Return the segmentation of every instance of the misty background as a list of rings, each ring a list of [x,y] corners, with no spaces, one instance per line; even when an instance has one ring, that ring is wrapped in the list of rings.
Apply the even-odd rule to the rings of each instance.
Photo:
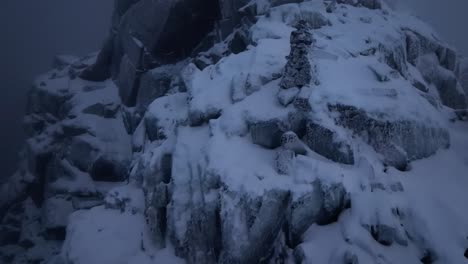
[[[35,76],[49,70],[53,57],[57,54],[63,54],[84,55],[91,52],[97,51],[108,32],[114,0],[2,0],[0,11],[0,105],[0,182],[15,170],[17,159],[17,154],[20,149],[24,138],[22,130],[22,118],[26,104],[26,95]],[[468,36],[464,27],[468,25],[468,17],[465,13],[468,9],[468,0],[402,0],[396,6],[420,17],[431,24],[439,33],[443,40],[453,45],[464,55],[468,55]]]

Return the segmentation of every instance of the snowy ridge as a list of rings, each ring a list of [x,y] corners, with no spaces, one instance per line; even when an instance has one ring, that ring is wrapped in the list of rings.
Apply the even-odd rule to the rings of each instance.
[[[214,1],[220,10],[199,9],[197,0],[183,0],[169,4],[151,0],[121,1],[116,2],[112,33],[99,55],[77,58],[63,55],[57,58],[52,71],[38,78],[30,95],[30,103],[25,122],[29,136],[18,171],[1,189],[0,211],[0,259],[6,263],[132,264],[137,263],[383,263],[466,263],[468,256],[468,213],[464,210],[468,184],[467,61],[440,40],[430,28],[416,18],[396,13],[378,0],[296,1],[292,0]],[[172,18],[184,12],[185,4],[209,17],[216,17],[216,23],[193,20],[206,34],[195,47],[181,45],[173,32],[186,33]],[[171,10],[157,19],[150,16],[159,9]],[[175,42],[172,52],[166,43]]]

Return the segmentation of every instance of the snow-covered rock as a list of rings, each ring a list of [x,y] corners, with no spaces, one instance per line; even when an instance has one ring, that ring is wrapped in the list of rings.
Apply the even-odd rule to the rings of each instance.
[[[0,187],[0,261],[7,263],[128,264],[141,263],[464,263],[468,248],[468,215],[465,209],[468,163],[467,124],[461,121],[467,106],[468,62],[418,19],[391,10],[382,0],[299,1],[259,0],[180,1],[118,0],[115,4],[111,32],[100,53],[80,58],[62,56],[55,58],[54,69],[35,80],[24,124],[28,135],[18,171]]]

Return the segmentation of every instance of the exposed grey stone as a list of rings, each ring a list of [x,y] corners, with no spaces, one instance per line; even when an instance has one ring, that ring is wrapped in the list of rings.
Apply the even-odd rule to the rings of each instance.
[[[314,151],[323,156],[333,161],[345,164],[354,164],[354,157],[353,152],[350,146],[343,142],[338,140],[336,134],[331,130],[317,124],[310,120],[308,120],[306,124],[306,133],[304,138],[304,142]]]
[[[446,47],[441,46],[436,52],[437,55],[439,59],[440,64],[445,68],[451,71],[455,71],[457,63],[457,55],[455,51],[453,49]]]
[[[296,26],[296,30],[291,33],[290,43],[291,45],[291,51],[287,58],[287,63],[284,69],[283,76],[279,86],[283,89],[287,89],[295,87],[302,87],[308,85],[313,78],[312,73],[312,68],[307,55],[313,42],[312,34],[308,31],[309,27],[306,21],[300,20]]]
[[[396,232],[394,228],[387,225],[382,224],[378,224],[376,225],[372,225],[368,228],[372,236],[376,241],[385,246],[389,246],[393,244],[395,235],[395,231]]]
[[[459,84],[457,78],[454,73],[444,68],[439,65],[439,61],[436,55],[433,52],[432,54],[428,54],[421,57],[418,65],[417,66],[426,81],[435,85],[438,91],[440,99],[444,105],[454,109],[463,109],[467,108],[467,102],[466,97],[462,88]]]
[[[290,194],[288,191],[272,190],[265,193],[261,202],[261,206],[256,211],[249,229],[249,241],[229,240],[223,242],[223,250],[221,254],[219,263],[258,263],[262,260],[268,260],[271,255],[271,250],[275,243],[283,225],[287,219],[286,216],[287,209],[290,205]],[[222,216],[223,224],[222,234],[231,234],[235,238],[236,229],[233,229],[232,222]],[[224,216],[229,218],[229,214]]]
[[[121,98],[123,103],[127,106],[135,106],[136,102],[136,99],[138,92],[140,77],[141,73],[132,63],[126,54],[121,61],[119,75],[118,83],[119,89],[119,94]]]
[[[406,170],[407,161],[411,161],[428,157],[434,154],[438,149],[447,148],[450,144],[450,140],[449,133],[442,128],[429,126],[415,121],[406,120],[390,122],[391,121],[378,120],[371,117],[363,110],[352,106],[340,105],[330,105],[329,110],[338,112],[340,115],[337,120],[339,124],[351,129],[355,133],[362,136],[377,152],[383,155],[385,163],[402,170]]]
[[[178,79],[173,76],[177,76],[186,64],[187,63],[181,62],[181,63],[170,65],[165,65],[154,69],[147,72],[142,75],[138,92],[137,101],[137,106],[142,109],[146,109],[147,106],[156,99],[165,95],[173,86],[178,85],[177,80]]]
[[[115,182],[125,181],[128,177],[128,165],[126,161],[119,161],[105,155],[98,157],[94,162],[90,171],[90,175],[94,181]]]
[[[408,71],[406,51],[406,43],[401,43],[398,41],[389,45],[380,45],[379,48],[382,53],[383,53],[384,59],[388,66],[397,71],[405,78],[408,76]]]
[[[95,63],[87,68],[78,75],[82,79],[90,81],[103,81],[111,77],[111,69],[112,57],[114,46],[114,41],[113,36],[109,36],[105,42],[97,58]]]
[[[436,85],[439,93],[439,95],[443,104],[452,108],[456,110],[461,109],[465,109],[468,107],[466,97],[459,87],[458,81],[453,74],[449,74],[445,78],[438,81]]]
[[[216,119],[220,117],[221,115],[221,110],[215,109],[209,109],[208,111],[204,112],[202,112],[194,110],[189,110],[189,117],[188,115],[190,127],[191,126],[200,126],[212,119]]]
[[[236,31],[233,36],[233,37],[229,42],[228,46],[230,51],[235,54],[241,53],[242,52],[246,50],[249,43],[248,37],[241,31]]]
[[[315,223],[320,212],[323,204],[323,196],[320,190],[314,188],[314,190],[305,194],[291,204],[291,210],[289,222],[290,226],[290,231],[289,238],[290,242],[293,247],[299,244],[302,240],[302,236],[307,229],[314,223]]]
[[[278,120],[271,120],[267,121],[261,121],[250,123],[249,128],[252,140],[253,143],[267,148],[273,149],[281,145],[281,138],[283,133],[287,131],[284,124]]]
[[[319,181],[315,181],[313,185],[314,189],[302,196],[291,204],[289,224],[289,240],[292,247],[299,245],[302,241],[302,236],[307,229],[313,224],[326,225],[337,221],[339,216],[343,210],[347,208],[349,203],[345,188],[341,183],[337,183],[329,185],[323,183]]]

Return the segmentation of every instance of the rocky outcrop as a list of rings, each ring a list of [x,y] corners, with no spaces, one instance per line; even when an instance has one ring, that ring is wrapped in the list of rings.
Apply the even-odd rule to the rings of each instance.
[[[38,78],[31,92],[25,124],[28,136],[18,172],[0,188],[0,263],[148,263],[163,259],[168,262],[207,263],[285,263],[293,259],[297,263],[342,263],[431,262],[437,258],[444,263],[459,263],[460,256],[452,256],[451,246],[438,243],[426,226],[441,226],[443,219],[433,220],[419,201],[432,199],[411,192],[423,184],[415,170],[432,180],[429,163],[437,162],[465,168],[459,149],[438,152],[461,140],[462,134],[450,138],[448,119],[455,121],[452,109],[463,119],[461,112],[466,108],[466,65],[455,51],[412,23],[403,20],[393,23],[399,16],[378,0],[307,1],[164,0],[116,0],[111,32],[99,54],[80,58],[62,56],[55,58],[53,71]],[[460,232],[445,232],[450,241],[460,241]],[[452,217],[455,200],[443,212]],[[458,172],[454,170],[444,175],[449,183]],[[437,197],[436,205],[443,208],[444,197]],[[397,245],[399,254],[387,249]]]
[[[329,109],[340,114],[337,120],[338,124],[348,128],[355,133],[362,136],[374,149],[384,157],[384,162],[389,165],[397,168],[403,170],[407,168],[408,162],[428,157],[434,154],[437,150],[450,147],[450,141],[449,133],[442,128],[429,126],[425,124],[410,120],[392,121],[379,120],[371,117],[364,111],[351,106],[341,105],[330,105]]]

